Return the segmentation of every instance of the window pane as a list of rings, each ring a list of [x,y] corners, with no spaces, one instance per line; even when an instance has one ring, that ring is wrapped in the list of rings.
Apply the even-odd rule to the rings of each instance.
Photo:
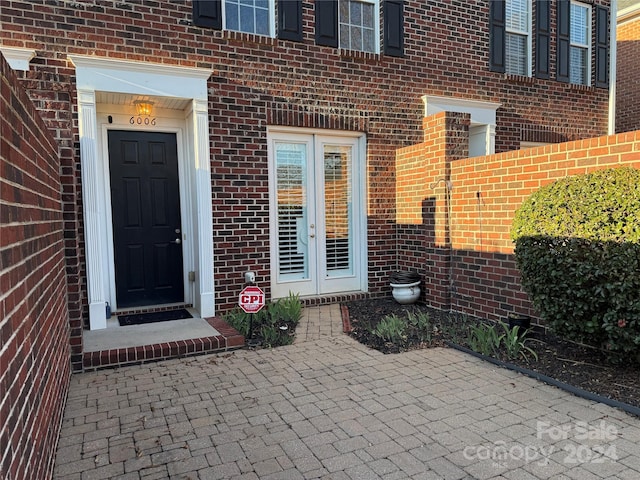
[[[362,10],[361,5],[358,1],[350,2],[350,16],[349,21],[354,25],[362,25]]]
[[[255,33],[254,11],[252,7],[246,6],[240,6],[240,30],[244,32],[251,33]]]
[[[308,278],[308,242],[305,241],[308,229],[306,223],[306,191],[307,181],[305,173],[306,165],[306,147],[302,144],[295,144],[277,143],[276,148],[276,170],[278,221],[278,261],[281,275],[293,275],[297,278]]]
[[[351,193],[353,188],[351,176],[352,162],[352,154],[351,147],[326,145],[324,151],[324,163],[325,221],[326,241],[325,245],[326,253],[326,268],[328,276],[333,276],[347,272],[352,273],[353,262],[352,203]]]
[[[587,67],[588,63],[587,58],[588,49],[579,47],[572,46],[570,52],[570,83],[586,85],[587,83]]]
[[[349,23],[350,16],[349,15],[350,2],[345,0],[339,2],[339,17],[341,22],[347,24]]]
[[[342,24],[341,23],[339,32],[340,40],[339,47],[345,49],[351,49],[350,40],[349,30],[349,26],[346,24]]]
[[[506,0],[506,29],[515,30],[522,32],[529,32],[529,0]]]
[[[362,24],[367,27],[373,29],[374,21],[374,4],[363,4],[362,10]]]
[[[269,35],[269,15],[268,10],[256,10],[256,17],[255,21],[256,29],[255,33],[262,35]]]
[[[372,30],[365,30],[363,33],[363,40],[362,38],[363,46],[362,48],[364,52],[365,51],[371,52],[375,51],[375,40],[374,31]]]
[[[516,75],[528,75],[528,65],[527,44],[527,40],[526,36],[508,33],[505,35],[506,69],[506,73]]]
[[[571,43],[575,44],[588,45],[589,41],[589,27],[588,8],[581,5],[571,4],[571,12],[570,16],[571,22],[571,31],[570,33]]]
[[[351,39],[350,43],[351,49],[361,51],[363,50],[362,39],[362,31],[360,27],[351,26]]]
[[[239,16],[238,5],[231,2],[228,2],[226,6],[225,25],[228,30],[239,30]]]

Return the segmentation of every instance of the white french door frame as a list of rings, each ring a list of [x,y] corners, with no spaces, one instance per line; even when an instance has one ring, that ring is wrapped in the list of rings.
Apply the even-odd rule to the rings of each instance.
[[[306,296],[315,296],[356,291],[367,291],[366,190],[366,137],[364,133],[326,130],[277,127],[269,127],[267,131],[269,166],[270,232],[271,293],[273,298],[286,297],[290,292]],[[305,166],[302,181],[304,192],[304,227],[307,231],[298,233],[298,243],[306,255],[306,273],[288,276],[280,272],[279,253],[278,185],[276,167],[276,147],[278,143],[303,146]],[[352,153],[350,175],[351,182],[349,212],[350,227],[349,244],[352,263],[350,272],[329,273],[326,263],[327,234],[325,221],[326,207],[325,203],[324,158],[325,147],[347,147]]]

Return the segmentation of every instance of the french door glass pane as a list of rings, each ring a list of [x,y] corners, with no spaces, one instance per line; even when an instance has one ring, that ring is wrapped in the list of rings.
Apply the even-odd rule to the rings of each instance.
[[[353,272],[352,197],[352,148],[348,146],[324,146],[324,192],[325,212],[324,216],[326,236],[325,240],[326,258],[326,268],[327,276],[349,273]]]
[[[278,226],[278,257],[279,273],[290,278],[308,278],[308,250],[307,227],[307,202],[306,144],[276,143],[276,170]]]

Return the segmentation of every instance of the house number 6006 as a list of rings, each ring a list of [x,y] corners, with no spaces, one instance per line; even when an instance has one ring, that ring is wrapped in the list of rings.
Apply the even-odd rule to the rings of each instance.
[[[150,125],[155,126],[156,124],[156,118],[152,118],[146,117],[145,118],[132,116],[130,119],[129,123],[133,125],[135,124],[140,125]]]

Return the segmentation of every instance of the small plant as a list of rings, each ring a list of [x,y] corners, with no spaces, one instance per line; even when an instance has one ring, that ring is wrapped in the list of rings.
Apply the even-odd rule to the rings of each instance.
[[[446,321],[436,327],[437,331],[450,341],[457,344],[463,344],[468,336],[470,325],[470,321],[467,315],[455,313],[455,314],[448,314]]]
[[[268,305],[269,314],[271,318],[275,318],[280,322],[286,324],[291,328],[297,326],[302,316],[302,304],[300,301],[299,294],[294,294],[290,292],[288,297],[278,299],[274,302]]]
[[[477,325],[470,325],[469,332],[468,342],[471,349],[486,356],[495,356],[499,349],[504,334],[499,334],[496,328],[492,325],[482,323]]]
[[[519,326],[515,326],[511,329],[507,324],[501,323],[505,332],[502,337],[502,345],[508,358],[512,360],[521,357],[528,362],[530,354],[532,356],[537,360],[538,358],[537,353],[526,344],[527,340],[521,332]]]
[[[249,339],[250,328],[252,327],[252,337],[260,339],[264,347],[274,347],[292,344],[294,337],[295,329],[302,316],[302,305],[298,295],[290,293],[288,297],[278,299],[268,304],[261,310],[254,314],[249,314],[237,307],[226,313],[223,317],[225,321],[242,335]]]
[[[374,334],[386,342],[395,343],[399,343],[406,338],[405,334],[407,327],[406,321],[394,314],[384,317],[373,330]]]
[[[249,332],[249,319],[248,314],[244,312],[240,307],[236,307],[231,310],[225,313],[223,316],[224,321],[230,326],[239,332],[243,336],[247,337]]]
[[[432,338],[433,328],[430,317],[431,316],[427,313],[420,312],[416,313],[410,312],[407,315],[407,321],[410,326],[414,328],[417,332],[417,337],[421,343],[430,343]]]

